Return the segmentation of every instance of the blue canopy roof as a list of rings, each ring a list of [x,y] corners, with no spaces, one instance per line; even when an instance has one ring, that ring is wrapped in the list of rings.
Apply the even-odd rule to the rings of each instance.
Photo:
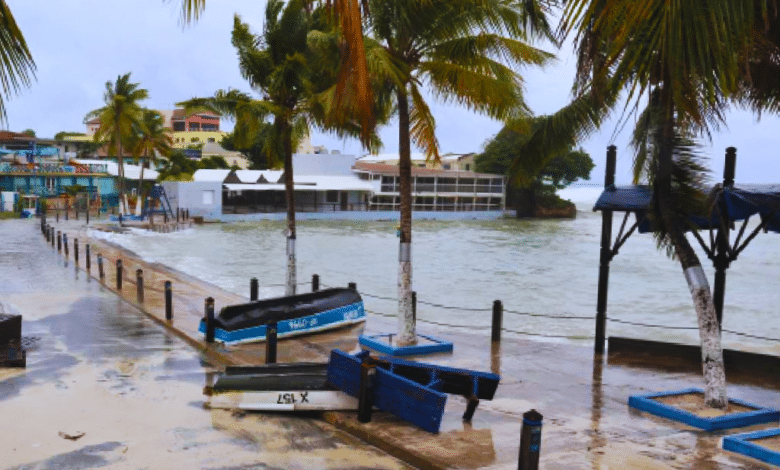
[[[766,229],[776,232],[780,232],[780,184],[741,184],[723,188],[719,185],[712,188],[710,192],[716,192],[717,198],[725,203],[726,210],[728,217],[731,221],[741,221],[758,214],[763,221],[767,217],[771,217]],[[648,210],[652,201],[653,191],[651,187],[644,185],[636,186],[611,186],[605,189],[594,206],[594,211],[601,210],[606,210],[641,213]],[[718,213],[691,218],[700,228],[705,228],[712,224],[718,224]],[[649,231],[650,227],[646,223],[639,227],[640,232]]]

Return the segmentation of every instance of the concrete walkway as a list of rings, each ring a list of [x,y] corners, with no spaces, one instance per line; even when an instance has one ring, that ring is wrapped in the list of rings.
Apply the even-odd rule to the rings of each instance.
[[[702,386],[700,372],[669,362],[656,368],[639,367],[594,356],[590,347],[507,338],[499,344],[491,344],[489,337],[472,334],[468,331],[447,329],[433,331],[422,328],[422,332],[454,341],[455,352],[415,358],[422,361],[500,373],[502,381],[494,401],[480,403],[472,422],[466,424],[460,419],[467,403],[459,397],[451,396],[448,400],[441,432],[433,435],[384,413],[375,413],[372,423],[359,424],[354,413],[332,412],[321,415],[325,420],[417,467],[434,469],[465,468],[517,469],[521,415],[533,407],[544,415],[541,469],[669,469],[762,469],[770,466],[719,449],[719,441],[726,432],[705,433],[686,426],[631,410],[626,405],[629,395]],[[264,344],[229,347],[205,344],[196,330],[198,320],[203,316],[203,300],[207,295],[216,298],[217,311],[222,305],[248,300],[166,267],[141,261],[131,252],[91,239],[92,254],[101,253],[107,263],[105,286],[115,291],[113,262],[121,256],[128,275],[139,267],[145,271],[146,295],[143,305],[135,301],[135,287],[129,275],[120,296],[222,364],[264,363]],[[300,338],[279,341],[279,362],[325,361],[332,347],[354,352],[359,328]],[[770,377],[759,386],[733,382],[729,388],[730,396],[769,407],[780,408],[780,382]],[[173,281],[175,296],[173,322],[165,322],[162,301],[162,283],[167,279]],[[391,332],[395,330],[395,322],[383,317],[370,316],[365,327],[368,333]],[[62,228],[84,243],[84,228],[70,225]],[[96,267],[93,259],[92,276],[96,276]]]

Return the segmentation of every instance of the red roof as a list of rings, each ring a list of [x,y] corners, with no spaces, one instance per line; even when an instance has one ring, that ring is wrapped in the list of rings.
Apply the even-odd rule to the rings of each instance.
[[[430,176],[472,178],[489,178],[501,177],[501,175],[478,173],[467,171],[462,171],[424,168],[420,167],[412,166],[412,176]],[[386,175],[399,175],[399,167],[395,165],[376,163],[372,163],[357,161],[353,169],[357,171],[371,172]]]

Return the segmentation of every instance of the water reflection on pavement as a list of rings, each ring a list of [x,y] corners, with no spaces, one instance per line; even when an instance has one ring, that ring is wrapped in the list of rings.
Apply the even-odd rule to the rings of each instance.
[[[0,443],[0,468],[21,469],[102,468],[309,469],[313,468],[394,469],[409,467],[371,447],[345,436],[315,419],[279,414],[247,414],[203,409],[202,389],[213,369],[199,354],[80,272],[57,255],[40,235],[35,221],[12,220],[0,222],[0,311],[23,315],[23,334],[40,338],[28,353],[26,370],[0,369],[0,404],[5,428]]]

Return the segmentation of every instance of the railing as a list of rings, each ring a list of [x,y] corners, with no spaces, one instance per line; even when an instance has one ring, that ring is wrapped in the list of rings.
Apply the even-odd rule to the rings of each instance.
[[[12,165],[8,163],[2,163],[0,166],[0,173],[47,174],[83,174],[86,167],[86,173],[92,173],[107,174],[107,164],[91,164],[74,166],[70,165],[52,164],[42,163],[44,164],[35,164],[31,167],[27,165]]]
[[[339,212],[350,211],[365,211],[369,210],[367,205],[363,203],[349,203],[345,204],[337,203],[295,203],[296,212],[317,213]],[[287,211],[286,203],[272,204],[237,204],[223,203],[222,214],[241,214],[264,213],[282,213]]]

